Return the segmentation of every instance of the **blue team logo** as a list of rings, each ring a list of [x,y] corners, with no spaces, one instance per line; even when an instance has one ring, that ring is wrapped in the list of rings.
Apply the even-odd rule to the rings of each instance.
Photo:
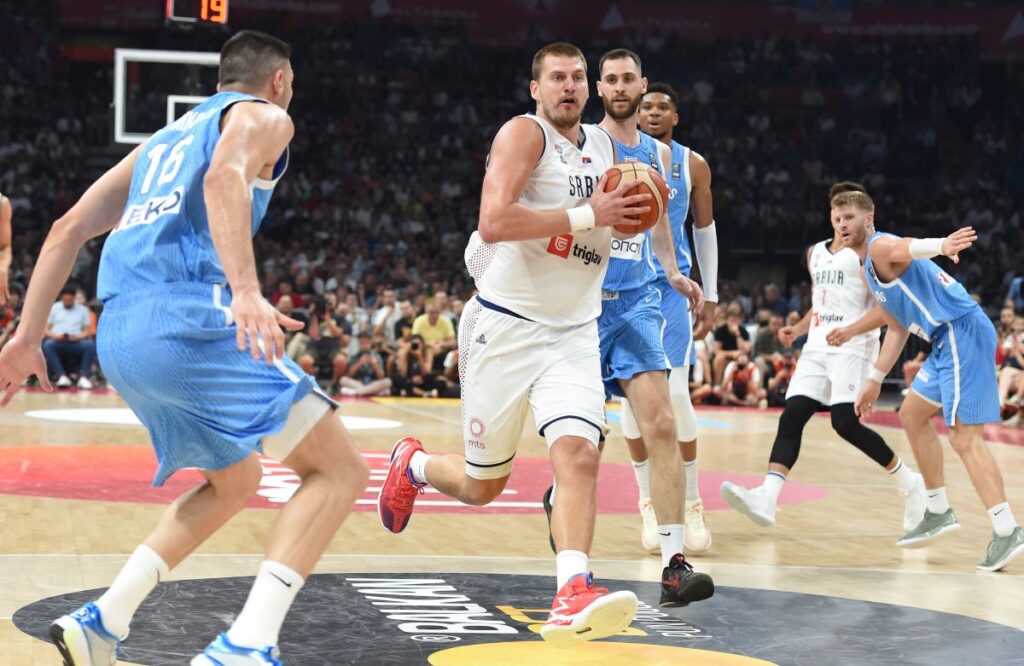
[[[671,178],[675,180],[681,179],[681,167],[682,167],[681,163],[673,163],[671,166]]]

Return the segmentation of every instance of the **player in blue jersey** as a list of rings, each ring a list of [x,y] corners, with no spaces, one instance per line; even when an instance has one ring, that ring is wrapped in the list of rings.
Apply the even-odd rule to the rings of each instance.
[[[679,454],[668,377],[671,366],[664,347],[663,334],[667,327],[691,327],[689,315],[667,323],[661,312],[661,295],[656,286],[656,271],[652,255],[656,255],[666,274],[664,281],[680,294],[686,309],[702,309],[703,296],[699,287],[679,271],[668,214],[650,231],[630,237],[613,239],[609,265],[602,287],[603,299],[599,327],[603,378],[608,392],[627,399],[634,411],[639,432],[649,444],[650,461],[642,464],[650,468],[650,492],[663,566],[661,606],[683,605],[710,597],[715,589],[709,575],[695,572],[683,556],[685,535],[684,517],[685,475]],[[600,125],[616,142],[617,162],[640,162],[663,173],[670,160],[670,148],[637,129],[637,110],[647,84],[638,55],[626,49],[613,49],[600,58],[597,89],[606,113]]]
[[[98,332],[98,354],[108,378],[149,431],[160,464],[153,484],[159,485],[178,468],[196,467],[206,480],[171,504],[101,598],[54,622],[51,634],[69,666],[112,665],[138,606],[170,571],[245,505],[263,478],[259,452],[281,461],[303,479],[300,489],[282,510],[268,540],[266,554],[247,601],[234,623],[191,662],[194,666],[280,664],[276,647],[282,622],[299,589],[368,482],[369,470],[328,400],[284,353],[282,326],[295,330],[302,325],[278,313],[261,295],[251,239],[261,224],[274,184],[286,166],[293,125],[286,111],[293,93],[289,45],[266,34],[244,31],[228,40],[221,51],[218,93],[157,133],[99,179],[48,233],[29,286],[22,322],[14,338],[0,353],[0,385],[4,406],[31,373],[50,391],[40,342],[49,307],[69,273],[79,249],[89,239],[110,231],[101,258],[98,292],[105,305]]]
[[[656,82],[649,85],[641,101],[638,117],[641,129],[670,147],[671,160],[666,170],[666,180],[670,190],[669,215],[679,271],[689,278],[694,259],[685,227],[685,221],[692,204],[694,248],[701,276],[705,302],[697,328],[681,324],[666,327],[664,339],[665,351],[672,367],[669,385],[676,425],[676,435],[682,455],[686,480],[686,498],[684,514],[686,551],[693,553],[705,552],[711,547],[712,537],[707,525],[698,483],[697,466],[697,418],[690,398],[689,371],[695,359],[694,341],[703,339],[714,325],[717,302],[718,247],[711,188],[711,169],[700,154],[672,139],[673,131],[679,121],[678,96],[673,88],[666,83]],[[667,322],[690,322],[687,300],[668,284],[664,268],[659,263],[655,265],[657,276],[656,286],[661,295],[661,310]],[[628,403],[623,404],[623,427],[640,487],[644,488],[643,475],[649,476],[646,447],[637,430]],[[650,532],[645,518],[645,537]]]
[[[941,411],[949,429],[949,442],[961,458],[992,522],[994,533],[984,557],[976,564],[980,570],[998,571],[1024,551],[1024,530],[1016,523],[1005,494],[1001,472],[982,438],[984,424],[1000,421],[995,363],[996,334],[992,323],[962,285],[929,259],[942,255],[959,262],[959,253],[971,246],[977,237],[972,227],[959,229],[946,238],[915,239],[874,232],[874,203],[865,192],[846,192],[833,197],[832,206],[839,219],[839,232],[845,244],[857,251],[863,261],[866,283],[881,306],[880,313],[889,327],[880,355],[854,406],[861,416],[871,413],[879,395],[881,382],[893,366],[911,332],[931,342],[933,351],[916,377],[900,410],[900,419],[910,441],[927,489],[927,505],[923,520],[896,542],[902,547],[922,547],[960,525],[950,506],[944,486],[942,450],[930,418]]]

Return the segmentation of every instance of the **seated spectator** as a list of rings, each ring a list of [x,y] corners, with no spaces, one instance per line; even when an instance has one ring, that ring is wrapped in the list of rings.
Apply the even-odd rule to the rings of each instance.
[[[400,342],[405,342],[407,345],[411,340],[413,323],[415,319],[415,311],[412,303],[408,300],[403,300],[398,304],[399,308],[400,317],[395,323],[393,327],[394,341],[396,345]]]
[[[435,363],[433,353],[420,335],[414,334],[409,342],[400,341],[392,376],[393,392],[397,395],[415,397],[438,397],[443,391],[447,391],[448,385],[443,378],[432,372]]]
[[[1021,407],[1024,407],[1024,317],[1016,317],[1009,335],[1004,337],[1004,343],[999,350],[1003,352],[1003,356],[999,369],[999,382],[998,387],[1002,418],[1010,425],[1016,425],[1020,423],[1019,414]],[[1005,344],[1006,339],[1010,342],[1009,346]]]
[[[748,406],[755,406],[766,397],[765,392],[761,387],[762,383],[762,376],[756,365],[751,362],[746,352],[740,354],[726,367],[721,385],[713,390],[715,396],[725,405]]]
[[[15,286],[10,288],[8,301],[5,306],[0,307],[0,348],[12,336],[15,331],[20,320],[22,305],[22,293],[19,287]]]
[[[780,316],[785,316],[790,309],[789,301],[783,297],[778,286],[772,283],[770,283],[764,286],[764,307],[768,308],[774,313]]]
[[[363,332],[358,335],[359,350],[349,359],[347,375],[341,377],[339,382],[342,395],[354,395],[358,396],[377,395],[390,392],[392,380],[385,375],[385,362],[379,353],[373,349],[373,343],[372,336],[367,332]]]
[[[396,324],[402,319],[402,313],[396,298],[396,293],[394,289],[385,289],[382,293],[378,306],[373,315],[372,322],[374,336],[383,336],[387,344],[394,344],[396,339]]]
[[[726,322],[716,329],[714,335],[714,352],[713,357],[714,385],[720,385],[726,365],[737,358],[741,353],[749,354],[750,349],[749,334],[741,323],[741,310],[739,304],[733,303],[728,306],[726,316]]]
[[[769,317],[767,324],[760,326],[757,332],[753,348],[754,362],[765,377],[770,380],[774,375],[775,369],[781,360],[784,347],[778,336],[783,324],[782,316],[774,314]]]
[[[329,292],[324,299],[318,299],[311,305],[308,340],[298,359],[299,366],[311,376],[325,380],[330,376],[329,385],[334,391],[338,386],[340,378],[346,376],[348,365],[348,356],[342,351],[348,343],[351,331],[348,323],[342,316],[333,313],[336,306],[336,296]]]
[[[427,370],[443,371],[442,364],[448,351],[456,348],[455,329],[451,319],[441,316],[440,309],[436,303],[431,303],[426,306],[425,314],[421,315],[414,320],[412,328],[413,337],[420,336],[431,353],[434,362],[437,366],[431,366]]]
[[[56,386],[60,388],[73,386],[63,360],[67,360],[71,374],[78,374],[77,388],[88,390],[94,387],[89,378],[96,357],[95,344],[90,334],[92,323],[89,309],[75,301],[76,291],[73,287],[67,286],[61,291],[60,298],[51,308],[44,334],[42,349],[45,356],[51,380],[56,377]]]
[[[282,279],[278,284],[277,290],[273,293],[270,300],[273,305],[276,305],[282,296],[288,296],[292,299],[293,307],[302,309],[307,306],[306,300],[301,293],[295,292],[293,282],[287,279]]]
[[[711,373],[711,364],[707,355],[707,346],[705,340],[699,340],[694,343],[696,362],[689,366],[689,387],[692,404],[702,404],[712,396]]]
[[[785,407],[786,396],[796,365],[792,354],[777,353],[773,355],[771,370],[772,374],[767,383],[767,398],[768,406],[779,407]]]
[[[1015,311],[1024,314],[1024,276],[1017,276],[1011,281],[1007,295],[1007,300],[1011,301]]]
[[[297,361],[307,350],[309,338],[309,320],[305,314],[295,310],[291,295],[282,295],[276,305],[276,309],[287,317],[294,319],[303,323],[304,327],[296,332],[283,328],[286,354],[293,360]]]

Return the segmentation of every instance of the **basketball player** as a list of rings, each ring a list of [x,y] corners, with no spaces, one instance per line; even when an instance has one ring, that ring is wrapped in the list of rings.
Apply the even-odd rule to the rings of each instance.
[[[101,598],[54,622],[50,632],[67,665],[112,665],[138,605],[176,565],[245,505],[262,480],[259,452],[281,461],[303,479],[301,488],[281,512],[268,540],[266,555],[245,606],[230,628],[191,661],[192,666],[278,664],[278,632],[294,597],[368,481],[368,469],[327,399],[314,389],[314,383],[284,353],[281,325],[295,330],[299,323],[278,313],[260,294],[251,238],[259,228],[275,184],[285,170],[294,126],[286,111],[293,93],[289,45],[268,35],[244,30],[228,40],[221,51],[218,93],[155,134],[91,186],[74,207],[52,226],[29,285],[22,322],[14,338],[0,353],[0,388],[6,405],[25,377],[34,374],[51,391],[39,342],[50,305],[67,278],[79,248],[89,239],[111,230],[101,256],[97,295],[106,304],[98,333],[98,354],[107,377],[148,429],[160,464],[153,484],[160,485],[178,468],[199,467],[206,480],[170,505]]]
[[[390,469],[379,496],[379,514],[386,529],[397,534],[406,527],[417,495],[428,485],[469,505],[486,505],[499,495],[507,483],[528,412],[531,408],[541,436],[546,438],[559,491],[551,526],[559,549],[556,558],[558,592],[540,635],[558,647],[616,634],[632,622],[638,603],[633,592],[611,592],[593,585],[587,561],[595,523],[599,444],[605,431],[596,319],[601,309],[600,286],[608,265],[612,225],[633,223],[627,217],[648,211],[648,194],[625,196],[626,187],[605,193],[602,175],[615,161],[614,143],[599,127],[579,123],[588,97],[586,61],[579,48],[558,42],[540,49],[534,56],[530,89],[537,113],[513,118],[500,129],[492,145],[482,191],[479,226],[465,251],[466,261],[480,294],[466,305],[461,323],[459,347],[465,455],[427,455],[418,439],[404,438],[392,451]]]
[[[640,491],[652,500],[663,569],[660,603],[663,607],[683,606],[711,597],[715,588],[709,575],[695,572],[683,555],[685,532],[683,521],[685,475],[676,443],[676,431],[668,385],[669,364],[661,337],[667,323],[661,312],[651,249],[665,269],[667,283],[687,301],[686,309],[703,307],[701,289],[679,271],[667,212],[651,231],[612,241],[611,257],[602,288],[602,312],[598,321],[605,388],[611,394],[627,398],[637,412],[633,425],[650,443],[651,462],[644,461],[650,484]],[[670,148],[637,129],[637,110],[646,86],[639,55],[625,49],[614,49],[600,57],[597,89],[606,113],[600,125],[615,141],[619,162],[638,162],[665,174],[663,165],[671,163]],[[686,316],[668,325],[690,327],[690,317]]]
[[[12,207],[9,199],[0,192],[0,307],[6,305],[10,296],[9,288],[10,268],[12,261]]]
[[[921,522],[896,542],[903,547],[922,547],[960,526],[949,504],[944,485],[942,449],[930,420],[940,409],[949,428],[949,441],[964,463],[975,489],[989,514],[995,532],[984,556],[976,568],[987,571],[1001,570],[1024,551],[1024,530],[1016,523],[1006,497],[1001,473],[982,437],[983,424],[1000,421],[995,362],[996,335],[992,323],[962,285],[929,259],[942,255],[959,264],[959,253],[971,246],[977,237],[972,227],[961,228],[945,238],[913,239],[873,231],[874,203],[864,192],[845,192],[832,199],[844,243],[857,252],[863,262],[866,282],[882,308],[881,312],[889,328],[878,360],[855,403],[858,415],[870,415],[880,393],[881,381],[893,366],[911,332],[931,342],[933,350],[913,382],[899,414],[927,486],[927,506]]]
[[[749,490],[729,481],[721,484],[720,494],[728,504],[761,526],[774,526],[778,496],[799,455],[804,427],[821,405],[830,406],[832,427],[844,439],[856,447],[889,472],[904,500],[903,529],[911,530],[924,516],[924,486],[920,475],[915,473],[892,451],[879,434],[863,425],[854,410],[854,402],[878,354],[878,330],[849,338],[840,346],[831,346],[826,339],[838,327],[876,318],[874,301],[861,276],[860,259],[840,235],[838,210],[833,207],[830,218],[835,232],[832,240],[820,242],[807,249],[807,265],[813,284],[812,307],[798,324],[780,329],[778,336],[784,346],[791,346],[798,336],[809,335],[789,386],[763,485]],[[843,192],[864,192],[858,183],[842,182],[831,186],[830,201]]]
[[[718,247],[711,188],[711,170],[703,156],[673,139],[673,132],[679,121],[677,92],[667,83],[656,82],[649,85],[639,107],[639,123],[643,131],[670,147],[671,155],[666,177],[670,192],[669,215],[679,271],[688,278],[692,264],[692,255],[685,227],[687,215],[692,205],[694,247],[702,281],[705,302],[696,331],[689,325],[690,315],[687,302],[668,283],[665,270],[660,263],[655,264],[657,278],[655,285],[661,295],[661,310],[666,321],[679,324],[666,326],[663,340],[666,353],[672,368],[668,379],[677,437],[685,471],[685,550],[691,553],[704,553],[712,546],[712,536],[707,524],[698,485],[697,448],[697,419],[691,400],[689,382],[690,366],[695,362],[694,341],[703,339],[714,325],[717,302]],[[647,463],[647,450],[637,428],[630,403],[623,401],[623,429],[630,451],[640,489],[649,487],[650,469]],[[650,520],[649,504],[641,496],[641,515],[644,519],[644,546],[650,548],[655,527]]]

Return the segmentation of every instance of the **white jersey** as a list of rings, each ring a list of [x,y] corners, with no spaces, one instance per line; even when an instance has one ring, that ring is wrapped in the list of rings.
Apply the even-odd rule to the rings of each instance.
[[[811,249],[808,265],[813,284],[812,315],[807,341],[803,350],[847,353],[874,360],[878,353],[879,345],[879,330],[875,330],[855,337],[840,347],[831,347],[825,338],[829,332],[836,328],[848,325],[860,318],[874,306],[874,298],[863,279],[860,259],[854,250],[846,247],[833,254],[829,249],[830,241],[821,241]]]
[[[486,243],[474,231],[465,252],[465,261],[482,299],[536,322],[553,327],[577,326],[595,320],[601,312],[601,287],[607,268],[611,242],[611,228],[600,227],[581,232],[560,234],[549,238]],[[525,115],[542,129],[545,142],[542,154],[519,200],[520,205],[537,210],[566,209],[582,205],[590,197],[599,178],[614,162],[614,150],[611,137],[596,125],[582,125],[580,129],[580,146],[573,145],[545,120],[533,115]]]

